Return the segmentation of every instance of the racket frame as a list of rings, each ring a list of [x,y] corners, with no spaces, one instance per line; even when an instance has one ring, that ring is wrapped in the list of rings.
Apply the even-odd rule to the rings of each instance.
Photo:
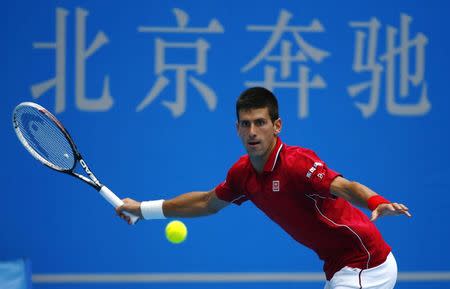
[[[58,119],[45,108],[33,102],[23,102],[16,106],[13,112],[13,126],[17,136],[23,145],[31,154],[35,158],[43,164],[52,169],[69,175],[77,178],[87,183],[99,192],[109,203],[115,207],[124,204],[114,193],[101,183],[91,170],[80,154],[72,138],[69,133]],[[16,118],[17,117],[16,110],[17,110],[24,106],[31,107],[36,109],[47,117],[51,119],[68,141],[74,156],[74,165],[69,169],[64,169],[49,162],[31,147],[20,130],[18,122]],[[88,176],[88,177],[78,173],[74,172],[78,161]],[[132,224],[136,223],[138,221],[138,217],[127,212],[123,212],[131,218]]]
[[[18,138],[24,146],[31,154],[35,158],[48,167],[57,171],[62,172],[67,174],[78,178],[84,181],[98,191],[100,191],[101,187],[103,186],[95,175],[91,171],[79,152],[72,138],[69,133],[62,124],[56,117],[43,107],[35,103],[31,102],[23,102],[16,107],[13,114],[13,125]],[[55,124],[68,141],[73,153],[74,157],[74,163],[71,169],[64,169],[57,166],[48,161],[38,153],[30,146],[20,130],[15,111],[19,109],[24,106],[25,106],[34,108],[47,117]],[[74,171],[77,165],[77,161],[79,163],[89,177],[84,176],[75,172]]]

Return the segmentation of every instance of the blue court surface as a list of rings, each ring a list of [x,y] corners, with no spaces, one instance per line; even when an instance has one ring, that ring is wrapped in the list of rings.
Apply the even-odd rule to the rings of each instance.
[[[316,289],[322,289],[325,285],[320,282],[272,282],[268,283],[180,283],[176,284],[170,283],[140,283],[138,284],[124,283],[91,284],[85,284],[81,283],[73,284],[44,284],[34,283],[32,288],[61,288],[65,289],[84,288],[104,289],[105,288],[119,289],[124,288],[134,289],[141,288],[164,288],[171,289],[184,288],[189,289],[193,288],[204,289],[220,289],[224,288],[255,289],[270,289],[274,288],[287,289],[301,288]],[[395,288],[402,289],[410,288],[413,289],[422,289],[429,288],[433,289],[438,288],[450,288],[449,280],[445,281],[428,281],[426,282],[422,281],[418,282],[408,281],[399,281]]]

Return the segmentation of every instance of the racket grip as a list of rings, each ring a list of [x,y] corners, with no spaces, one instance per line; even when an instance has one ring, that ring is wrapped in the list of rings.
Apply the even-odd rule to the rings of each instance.
[[[99,193],[115,208],[116,208],[123,205],[125,203],[115,195],[110,189],[103,185],[99,191]],[[133,214],[126,212],[122,212],[126,215],[129,216],[132,224],[134,224],[138,221],[139,217]]]

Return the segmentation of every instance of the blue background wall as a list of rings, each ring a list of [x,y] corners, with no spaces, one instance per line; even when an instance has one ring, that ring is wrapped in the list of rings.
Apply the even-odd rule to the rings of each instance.
[[[276,69],[275,78],[278,83],[299,83],[299,69],[309,69],[309,82],[315,77],[323,79],[322,88],[307,88],[299,94],[298,89],[275,87],[284,126],[281,136],[284,142],[312,148],[333,168],[349,178],[366,184],[389,199],[405,203],[410,207],[413,218],[385,218],[376,223],[396,254],[400,271],[450,271],[449,230],[446,224],[450,203],[448,178],[450,105],[447,88],[449,78],[448,1],[133,1],[129,2],[79,1],[9,1],[1,11],[0,129],[3,165],[1,175],[2,217],[0,221],[0,259],[29,256],[35,274],[62,273],[209,272],[319,272],[322,265],[314,254],[298,244],[248,202],[240,207],[231,206],[213,217],[184,220],[189,229],[188,241],[176,246],[166,242],[163,231],[168,220],[142,222],[133,227],[126,226],[102,198],[82,183],[43,167],[26,152],[15,136],[11,123],[11,111],[21,101],[34,101],[48,108],[66,125],[88,163],[99,178],[121,197],[127,196],[140,200],[172,197],[188,191],[211,189],[224,179],[228,169],[244,152],[236,135],[234,105],[236,98],[249,82],[264,81],[264,71],[270,66]],[[283,10],[292,14],[287,26],[308,28],[314,19],[323,26],[323,32],[301,32],[297,34],[317,53],[319,49],[327,56],[316,62],[304,47],[298,45],[292,32],[284,31],[269,54],[279,56],[281,40],[291,44],[292,54],[303,53],[304,61],[284,59],[293,66],[285,78],[280,77],[280,61],[264,58],[247,71],[243,70],[266,46],[273,33],[252,31],[249,26],[275,26]],[[164,101],[175,101],[180,83],[176,79],[174,70],[156,71],[157,57],[178,67],[188,64],[197,64],[196,49],[169,48],[164,57],[155,52],[157,38],[167,43],[196,43],[201,39],[210,46],[205,53],[205,71],[187,70],[185,111],[176,116],[164,105]],[[372,80],[372,71],[360,72],[354,70],[356,31],[369,38],[369,29],[352,27],[351,22],[368,22],[374,16],[380,23],[373,67],[382,66],[380,85],[370,87],[354,97],[349,94],[349,86]],[[58,75],[65,78],[65,88],[59,87],[62,97],[57,98],[54,86],[35,99],[31,91],[32,86],[55,77],[56,54],[54,49],[37,49],[32,43],[55,42],[57,8],[66,10],[65,70]],[[89,47],[101,30],[109,40],[84,61],[86,72],[77,75],[77,36],[83,35],[77,23],[77,9],[87,11],[85,47]],[[410,55],[402,60],[396,51],[386,49],[388,27],[396,28],[395,47],[400,48],[401,15],[411,16],[407,40],[428,39],[422,55],[413,44],[407,49]],[[139,26],[179,28],[173,8],[190,15],[186,27],[206,27],[215,18],[224,31],[193,33],[139,32]],[[77,105],[77,82],[85,79],[85,90],[78,97],[95,101],[101,98],[105,76],[109,77],[109,90],[113,103],[99,109]],[[427,99],[431,106],[417,113],[407,109],[406,115],[399,115],[388,109],[388,81],[394,84],[393,100],[401,106],[418,107],[423,87],[427,86]],[[415,82],[407,81],[408,94],[400,97],[400,78],[413,75],[418,65],[416,57],[425,61],[424,74]],[[170,82],[142,111],[137,108],[162,76]],[[357,106],[357,102],[368,103],[375,88],[379,88],[379,103],[366,118]],[[193,82],[209,87],[209,100],[218,102],[210,108]],[[300,97],[308,97],[308,115],[299,115]],[[283,285],[275,284],[246,284],[247,288],[279,288]],[[97,284],[74,285],[64,287],[103,288],[114,286]],[[447,283],[427,283],[425,288],[450,288]],[[64,285],[36,284],[36,288],[60,288]],[[387,51],[395,54],[394,61],[382,60]],[[388,64],[394,64],[394,76],[387,76]],[[407,76],[400,69],[402,63],[410,66]],[[285,288],[297,288],[298,284],[284,284]],[[321,288],[321,283],[305,286]],[[365,37],[363,55],[368,43]],[[61,109],[62,98],[66,105]]]

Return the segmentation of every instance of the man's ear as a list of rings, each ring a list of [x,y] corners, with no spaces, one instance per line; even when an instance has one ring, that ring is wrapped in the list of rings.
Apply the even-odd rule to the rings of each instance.
[[[280,134],[282,127],[282,122],[281,118],[278,118],[278,119],[274,121],[274,126],[275,130],[274,133],[277,137],[278,135],[279,134]]]

